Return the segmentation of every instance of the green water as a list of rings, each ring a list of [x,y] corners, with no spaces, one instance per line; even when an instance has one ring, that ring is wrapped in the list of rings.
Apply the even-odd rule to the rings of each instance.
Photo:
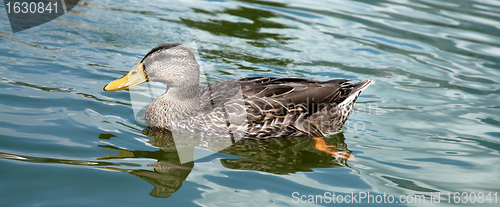
[[[430,205],[430,196],[441,195],[441,205],[449,205],[446,193],[461,192],[487,193],[500,191],[500,1],[440,1],[420,0],[362,1],[170,1],[138,1],[82,0],[70,12],[46,24],[13,34],[3,4],[0,9],[0,95],[0,206],[175,206],[186,205],[219,206],[251,203],[255,206],[282,205],[300,205],[292,194],[311,195],[365,193],[394,196],[397,202],[400,195],[427,195],[426,206]],[[326,138],[326,142],[354,155],[350,160],[340,159],[315,150],[313,139],[294,139],[240,142],[225,150],[192,162],[181,163],[168,135],[148,131],[135,119],[128,91],[104,92],[102,86],[126,73],[155,45],[174,42],[196,44],[203,68],[208,77],[215,81],[256,76],[294,77],[321,80],[344,78],[354,80],[373,79],[377,82],[362,93],[342,133]],[[381,203],[380,206],[395,205],[424,206],[424,204]],[[496,206],[494,199],[483,201],[481,206]],[[203,148],[195,148],[195,155],[211,153]],[[465,206],[480,205],[477,200],[465,202]],[[375,205],[364,201],[361,205]],[[326,202],[317,205],[334,205]]]

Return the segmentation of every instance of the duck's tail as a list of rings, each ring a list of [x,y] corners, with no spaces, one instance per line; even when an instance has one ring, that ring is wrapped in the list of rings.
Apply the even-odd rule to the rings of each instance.
[[[349,105],[354,103],[361,92],[376,81],[369,79],[367,80],[362,81],[355,83],[349,84],[343,87],[346,92],[346,96],[348,96],[339,103],[339,107],[341,105]]]
[[[330,134],[338,132],[341,130],[344,123],[347,119],[352,111],[356,100],[360,93],[370,85],[375,82],[372,80],[366,80],[355,83],[343,83],[339,96],[327,107],[325,107],[316,113],[310,116],[307,121],[310,124],[316,127],[317,130],[321,132],[318,136]]]
[[[362,81],[355,83],[351,84],[352,87],[353,85],[353,92],[356,91],[361,91],[368,87],[370,85],[374,83],[375,83],[375,81],[371,79],[369,79],[367,80]]]

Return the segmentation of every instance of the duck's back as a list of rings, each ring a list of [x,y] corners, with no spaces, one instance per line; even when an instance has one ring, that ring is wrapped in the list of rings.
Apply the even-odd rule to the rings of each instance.
[[[247,138],[291,137],[300,136],[321,136],[339,131],[349,115],[356,99],[360,92],[374,81],[367,80],[352,84],[347,83],[346,79],[338,79],[326,81],[316,81],[304,79],[292,78],[254,77],[214,84],[201,89],[200,96],[202,110],[218,114],[221,119],[226,119],[226,124],[236,133]]]

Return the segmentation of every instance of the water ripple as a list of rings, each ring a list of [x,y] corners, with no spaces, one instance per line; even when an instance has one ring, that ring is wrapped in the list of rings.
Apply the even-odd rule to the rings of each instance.
[[[58,201],[62,198],[89,198],[82,191],[124,199],[164,205],[165,200],[150,200],[150,196],[169,197],[166,201],[178,204],[217,205],[251,200],[260,205],[274,204],[288,205],[293,192],[322,194],[327,191],[342,194],[367,190],[375,194],[425,194],[450,191],[497,191],[500,147],[500,78],[500,3],[496,1],[435,1],[431,0],[325,1],[260,1],[252,0],[230,1],[94,1],[83,1],[70,12],[49,23],[15,34],[11,33],[6,14],[1,16],[0,89],[2,96],[0,107],[0,161],[5,173],[16,172],[19,179],[1,184],[3,189],[23,188],[26,198],[20,199],[16,191],[5,192],[6,203],[16,203],[23,200]],[[375,79],[377,83],[362,93],[342,135],[342,146],[356,157],[337,165],[331,157],[321,156],[307,148],[309,142],[277,141],[270,145],[248,144],[257,148],[249,154],[235,148],[192,163],[179,164],[175,158],[178,153],[166,145],[159,147],[133,115],[128,91],[103,92],[102,87],[108,82],[121,76],[137,63],[147,51],[155,45],[170,42],[195,42],[206,74],[215,82],[252,76],[296,77],[323,80],[342,78],[354,80]],[[78,181],[81,192],[67,193],[49,188],[68,189]],[[67,182],[54,175],[79,175]],[[94,197],[98,205],[117,205]],[[31,167],[49,180],[38,179]],[[92,177],[96,182],[87,182]]]

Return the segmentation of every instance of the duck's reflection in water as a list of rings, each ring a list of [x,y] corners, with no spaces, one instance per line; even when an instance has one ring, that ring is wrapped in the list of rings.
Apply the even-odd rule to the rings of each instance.
[[[102,168],[127,172],[140,178],[152,184],[154,187],[150,194],[151,196],[165,198],[170,196],[170,194],[175,192],[182,186],[182,182],[186,179],[194,166],[194,161],[183,163],[181,162],[173,139],[171,133],[160,132],[147,129],[143,130],[143,134],[152,138],[152,139],[148,141],[151,145],[159,148],[159,151],[130,151],[111,146],[100,146],[98,147],[119,151],[118,155],[101,157],[100,160],[107,159],[141,158],[149,158],[157,160],[157,163],[147,165],[154,168],[154,171],[139,169],[128,170],[122,168],[104,167]]]
[[[298,172],[309,172],[316,168],[325,168],[348,167],[347,162],[348,156],[342,156],[344,153],[350,153],[344,141],[343,133],[339,133],[325,138],[324,139],[327,145],[336,146],[330,150],[340,156],[332,156],[315,148],[316,142],[313,138],[295,138],[279,139],[257,140],[241,140],[220,152],[238,156],[242,158],[220,160],[224,167],[232,169],[260,171],[278,174],[288,174]],[[118,155],[105,156],[99,159],[147,158],[156,159],[157,163],[147,165],[154,168],[154,171],[141,169],[121,169],[110,167],[103,168],[127,172],[141,178],[155,186],[150,195],[157,197],[168,197],[179,189],[191,171],[194,166],[194,162],[181,163],[175,143],[171,133],[162,132],[146,129],[142,133],[151,138],[148,142],[152,145],[160,149],[157,151],[130,151],[110,146],[101,146],[99,147],[119,151]]]

